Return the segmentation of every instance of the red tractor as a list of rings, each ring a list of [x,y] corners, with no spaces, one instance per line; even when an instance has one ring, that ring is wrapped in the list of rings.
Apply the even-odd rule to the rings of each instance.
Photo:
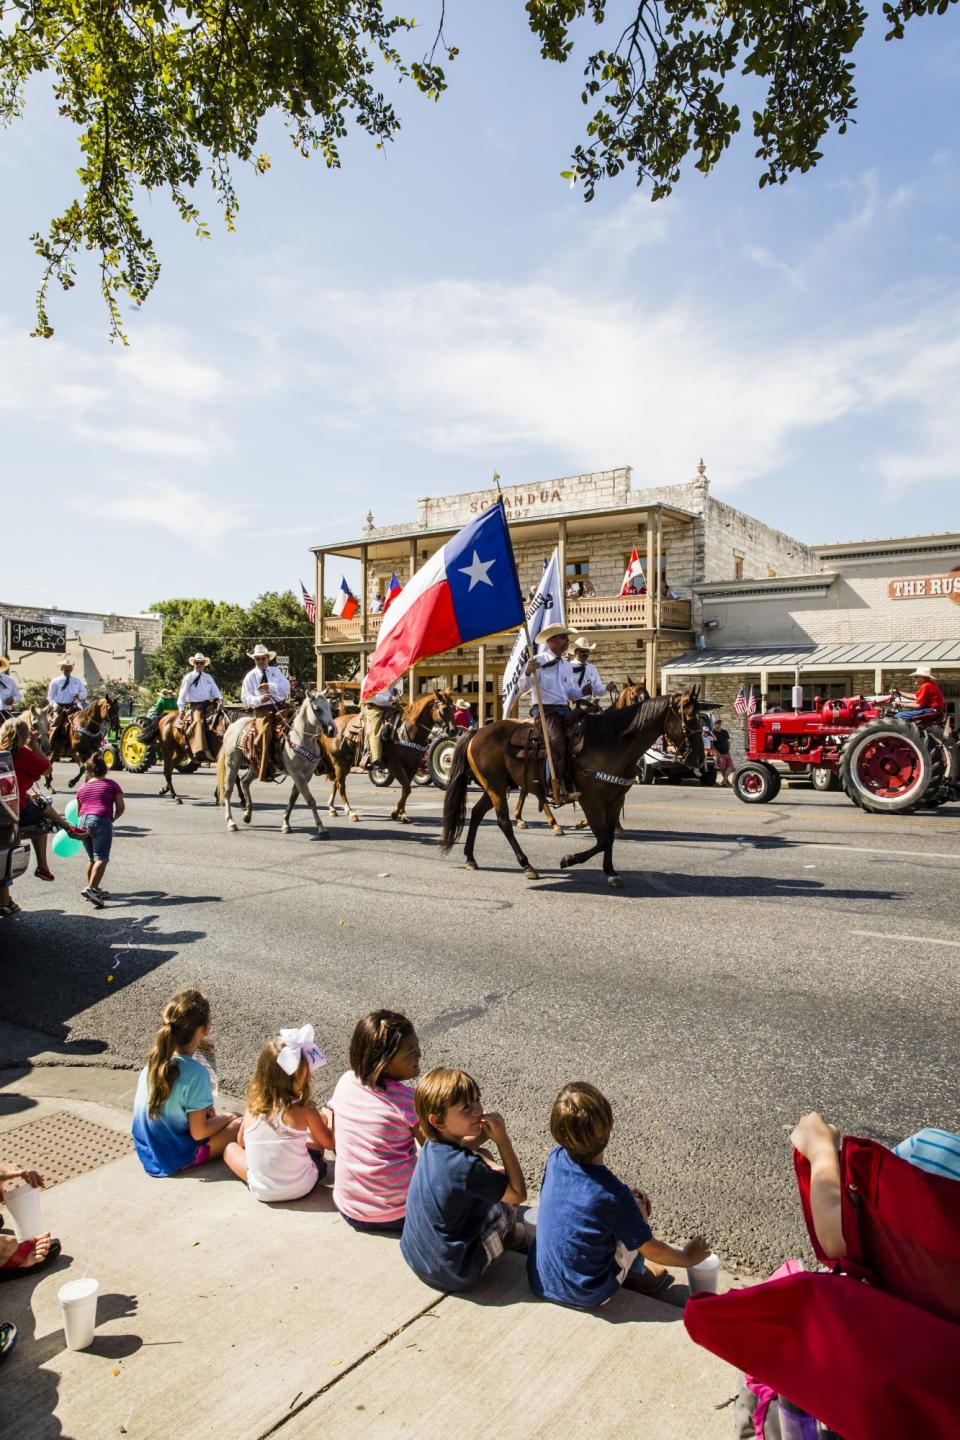
[[[905,813],[922,806],[934,807],[960,795],[960,750],[950,719],[943,727],[936,713],[907,720],[897,713],[898,691],[887,696],[870,698],[861,696],[829,701],[812,711],[771,711],[748,718],[748,751],[732,777],[735,794],[746,803],[764,803],[775,798],[781,787],[781,773],[774,765],[785,765],[792,773],[809,773],[817,789],[841,788],[862,809],[877,813]]]

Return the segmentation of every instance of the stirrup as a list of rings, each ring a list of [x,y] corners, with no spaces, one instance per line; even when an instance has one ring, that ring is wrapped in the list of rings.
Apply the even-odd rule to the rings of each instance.
[[[566,791],[565,789],[560,792],[560,797],[556,798],[555,792],[551,790],[550,803],[557,808],[579,801],[582,793],[575,790]]]

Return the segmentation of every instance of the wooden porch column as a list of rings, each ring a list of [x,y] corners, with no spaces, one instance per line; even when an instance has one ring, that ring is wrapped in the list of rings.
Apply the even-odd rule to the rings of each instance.
[[[879,695],[883,693],[883,670],[881,665],[874,667],[874,678],[875,694]]]
[[[485,723],[486,665],[486,646],[482,641],[478,646],[478,685],[479,689],[478,712],[478,725],[482,727]]]
[[[315,593],[316,597],[317,613],[316,625],[317,643],[322,644],[324,640],[324,623],[325,619],[324,600],[325,566],[325,552],[319,551],[316,556]]]
[[[647,593],[645,598],[647,611],[647,622],[650,628],[655,628],[654,593],[654,533],[649,510],[646,516],[646,585]],[[656,677],[654,672],[651,668],[648,672],[647,684],[649,689],[651,682],[656,686]],[[655,689],[651,694],[657,693]]]
[[[765,712],[767,707],[767,702],[769,678],[769,672],[763,668],[760,672],[760,708],[761,712]]]
[[[416,540],[412,538],[409,542],[409,569],[408,584],[417,568],[417,555]]]
[[[361,547],[361,558],[360,605],[361,623],[360,628],[361,638],[364,642],[369,638],[368,633],[368,546],[364,543]]]
[[[656,556],[656,606],[654,618],[654,628],[658,634],[661,628],[662,597],[662,511],[658,506],[657,513]]]
[[[416,664],[414,663],[410,668],[408,674],[408,701],[412,704],[416,698]]]
[[[557,542],[559,578],[565,604],[566,584],[566,541],[567,535],[565,518],[561,518],[558,522]]]
[[[645,643],[645,671],[644,680],[649,691],[651,683],[654,684],[654,690],[649,693],[656,694],[656,685],[655,662],[656,652],[653,640],[648,638]]]

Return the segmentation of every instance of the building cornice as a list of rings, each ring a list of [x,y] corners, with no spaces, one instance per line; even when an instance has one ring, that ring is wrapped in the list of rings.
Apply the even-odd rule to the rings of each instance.
[[[822,572],[812,575],[761,578],[739,581],[714,581],[695,584],[692,588],[704,605],[736,603],[779,599],[796,595],[813,596],[826,596],[837,578],[835,572]]]

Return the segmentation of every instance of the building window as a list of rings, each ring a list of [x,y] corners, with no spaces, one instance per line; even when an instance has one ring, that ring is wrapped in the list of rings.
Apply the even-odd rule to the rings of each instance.
[[[804,692],[803,709],[813,709],[815,698],[819,697],[821,706],[828,700],[837,700],[850,697],[853,693],[851,677],[842,677],[823,680],[801,676],[801,682]],[[787,710],[791,708],[793,679],[768,682],[766,701],[767,709],[783,709]]]
[[[740,554],[734,553],[734,580],[742,580],[744,577],[744,557]]]
[[[597,594],[589,576],[590,564],[588,557],[568,557],[565,563],[566,587],[566,595],[568,599],[592,598]]]
[[[589,558],[575,558],[567,557],[565,564],[565,572],[567,580],[579,579],[583,579],[589,576],[590,565]]]

